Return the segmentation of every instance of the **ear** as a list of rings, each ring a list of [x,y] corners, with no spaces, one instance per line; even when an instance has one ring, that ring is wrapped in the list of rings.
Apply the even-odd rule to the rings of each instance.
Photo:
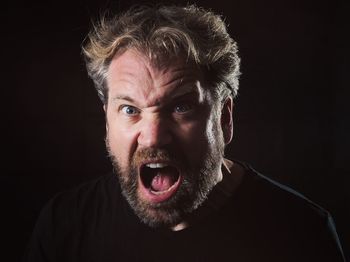
[[[108,127],[107,112],[107,107],[105,103],[103,106],[103,108],[105,115],[106,130],[106,132],[108,132]]]
[[[221,126],[223,133],[225,145],[229,144],[232,140],[233,134],[233,118],[232,114],[233,110],[233,100],[231,96],[229,96],[224,103],[223,107],[222,105],[221,120]]]

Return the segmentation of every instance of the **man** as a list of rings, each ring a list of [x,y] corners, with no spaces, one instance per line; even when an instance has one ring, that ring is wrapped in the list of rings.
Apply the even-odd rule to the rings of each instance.
[[[238,89],[239,61],[236,44],[226,31],[225,25],[219,16],[195,6],[179,7],[170,6],[157,8],[145,7],[135,8],[116,17],[104,18],[94,27],[83,49],[89,74],[103,103],[106,116],[106,144],[114,169],[113,173],[56,196],[42,211],[25,257],[26,261],[254,261],[343,261],[342,251],[331,218],[328,213],[299,194],[264,177],[245,164],[224,159],[224,148],[232,139],[232,119],[233,101]]]

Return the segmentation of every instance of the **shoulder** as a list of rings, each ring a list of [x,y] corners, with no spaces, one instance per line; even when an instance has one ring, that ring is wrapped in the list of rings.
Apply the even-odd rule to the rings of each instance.
[[[42,209],[33,231],[32,236],[24,256],[24,261],[49,261],[45,258],[54,258],[60,261],[77,261],[74,252],[90,241],[91,237],[99,233],[106,235],[109,229],[105,225],[116,220],[115,217],[119,217],[119,213],[123,212],[118,208],[122,199],[119,188],[118,180],[114,174],[110,173],[93,180],[84,183],[72,189],[59,193],[50,200]]]
[[[271,218],[270,216],[278,217],[282,221],[287,221],[288,225],[293,223],[300,225],[311,224],[315,225],[319,223],[326,226],[331,220],[331,215],[327,210],[314,202],[298,191],[284,184],[278,182],[258,172],[248,165],[245,165],[245,173],[238,191],[244,199],[243,203],[247,206],[254,207],[257,212],[261,213],[263,217]]]
[[[253,168],[249,165],[245,163],[239,162],[239,164],[243,166],[244,170],[244,174],[241,180],[241,184],[239,188],[240,193],[245,195],[248,201],[256,201],[260,202],[267,201],[266,204],[272,205],[275,207],[280,205],[289,204],[288,207],[291,208],[303,208],[311,209],[318,213],[322,215],[326,215],[329,213],[327,211],[296,190],[286,185],[268,177],[260,173]]]
[[[64,204],[73,203],[79,207],[84,207],[88,201],[90,205],[94,201],[98,200],[98,202],[103,201],[108,201],[111,194],[119,193],[119,186],[116,175],[111,172],[97,178],[90,180],[79,185],[71,189],[60,192],[53,197],[50,204],[57,205]]]
[[[42,221],[49,222],[52,227],[57,229],[56,232],[61,230],[65,231],[77,226],[85,221],[92,221],[96,218],[96,214],[98,214],[102,217],[108,215],[108,212],[116,212],[118,206],[119,206],[122,199],[117,178],[115,174],[109,173],[95,179],[85,182],[74,188],[56,194],[44,207],[41,212],[38,222]]]
[[[281,249],[287,245],[294,248],[295,253],[308,254],[313,257],[322,257],[327,261],[332,261],[327,258],[336,257],[341,258],[342,254],[342,250],[332,217],[328,211],[319,205],[309,199],[299,192],[289,187],[259,173],[249,166],[244,163],[245,173],[236,194],[237,199],[236,203],[241,215],[241,221],[248,225],[248,231],[260,233],[266,244],[267,238],[262,236],[269,236],[269,239],[273,239],[273,246],[281,245]]]

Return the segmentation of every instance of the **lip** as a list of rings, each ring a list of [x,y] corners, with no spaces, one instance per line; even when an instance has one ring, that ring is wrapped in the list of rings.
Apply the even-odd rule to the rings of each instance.
[[[152,159],[153,160],[147,160],[143,162],[142,163],[139,168],[138,181],[138,189],[140,197],[144,200],[150,203],[156,204],[157,203],[163,202],[169,199],[176,193],[182,182],[182,177],[180,173],[179,172],[179,177],[177,180],[169,189],[162,193],[156,193],[152,192],[151,188],[146,188],[141,180],[141,168],[145,165],[149,164],[150,163],[162,163],[170,165],[176,167],[175,165],[168,161]],[[178,167],[177,170],[179,171]]]

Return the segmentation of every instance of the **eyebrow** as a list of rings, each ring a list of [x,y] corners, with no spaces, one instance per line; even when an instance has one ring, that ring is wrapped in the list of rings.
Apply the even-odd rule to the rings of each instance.
[[[120,100],[125,100],[130,102],[133,103],[135,102],[134,99],[133,100],[130,96],[124,95],[117,95],[111,99],[113,100],[111,101]]]
[[[198,91],[196,90],[189,90],[189,92],[181,93],[172,97],[171,96],[171,100],[178,100],[184,98],[182,97],[197,95],[198,93]]]
[[[178,100],[186,96],[188,96],[198,94],[198,92],[196,88],[194,86],[193,88],[186,90],[187,91],[176,93],[178,94],[171,95],[168,97],[166,97],[166,103],[170,103],[169,102],[174,100]],[[123,100],[128,101],[132,103],[136,103],[136,101],[131,97],[127,95],[117,95],[113,97],[112,100],[114,102],[117,100]],[[158,106],[161,103],[157,103]]]

